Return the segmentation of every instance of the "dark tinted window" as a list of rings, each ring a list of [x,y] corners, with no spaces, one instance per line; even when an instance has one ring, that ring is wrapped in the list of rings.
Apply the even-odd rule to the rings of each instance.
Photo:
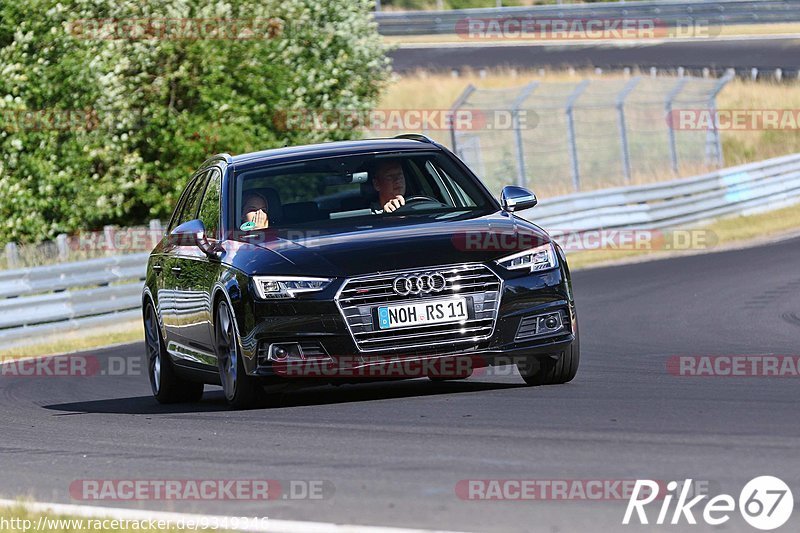
[[[168,228],[168,232],[170,232],[178,225],[179,225],[178,221],[181,213],[186,203],[188,197],[191,190],[195,184],[195,180],[196,179],[192,178],[182,192],[174,211],[170,219],[170,223]]]
[[[211,238],[217,238],[217,231],[219,227],[220,215],[220,191],[221,175],[219,169],[212,169],[204,196],[201,204],[198,218],[202,221],[206,229],[206,235]]]
[[[190,220],[197,218],[197,214],[201,198],[207,182],[207,178],[209,171],[202,171],[195,179],[189,190],[182,208],[173,228]]]
[[[471,176],[467,175],[442,152],[424,152],[420,151],[349,156],[312,160],[252,169],[238,175],[232,208],[237,215],[237,226],[245,221],[247,207],[256,195],[261,205],[265,205],[270,227],[305,225],[320,227],[342,219],[369,216],[383,216],[379,188],[384,191],[395,190],[404,197],[414,199],[414,209],[403,209],[402,216],[454,215],[458,213],[479,215],[493,209],[490,198]],[[393,188],[386,187],[387,183],[394,183]]]

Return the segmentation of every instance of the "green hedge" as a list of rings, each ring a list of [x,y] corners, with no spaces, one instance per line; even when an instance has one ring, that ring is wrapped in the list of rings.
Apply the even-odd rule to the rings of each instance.
[[[288,110],[371,109],[388,74],[388,60],[369,13],[372,0],[229,0],[207,4],[190,0],[27,0],[0,0],[0,241],[30,242],[107,224],[132,225],[167,217],[190,173],[209,155],[224,151],[234,154],[285,145],[352,137],[355,133],[345,128],[321,131],[287,131],[279,119]],[[139,28],[146,19],[156,27],[171,26],[165,35],[151,28],[147,38],[124,28]]]

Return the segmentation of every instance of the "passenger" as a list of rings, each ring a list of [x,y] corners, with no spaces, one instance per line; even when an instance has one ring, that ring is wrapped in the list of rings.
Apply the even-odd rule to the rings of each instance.
[[[261,194],[254,192],[246,192],[243,197],[242,220],[243,223],[251,223],[254,225],[247,229],[265,229],[269,227],[269,221],[267,213],[268,204],[266,200]]]

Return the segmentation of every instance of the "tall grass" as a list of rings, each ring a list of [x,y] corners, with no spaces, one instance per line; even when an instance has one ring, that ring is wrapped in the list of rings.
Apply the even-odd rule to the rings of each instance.
[[[485,72],[467,71],[456,77],[446,74],[432,74],[421,71],[410,75],[394,77],[384,91],[380,104],[381,109],[448,109],[469,83],[479,88],[496,89],[519,87],[533,80],[550,83],[578,81],[582,79],[623,79],[626,74],[616,73],[599,75],[592,71],[520,71],[502,69]],[[800,152],[800,130],[733,131],[722,130],[721,139],[725,166],[731,166],[792,153]],[[800,83],[796,79],[782,82],[735,79],[728,84],[717,97],[718,109],[800,109]],[[696,163],[682,164],[677,176],[667,165],[636,169],[635,150],[646,152],[648,147],[631,145],[633,172],[631,184],[649,183],[694,175],[710,170]],[[535,187],[541,195],[557,195],[572,192],[572,184],[561,180],[540,181]],[[608,151],[610,156],[617,156],[617,132],[609,132],[609,141],[597,147]],[[449,145],[451,136],[448,131],[428,131],[434,139]],[[599,188],[620,184],[595,180],[586,188]],[[679,138],[679,152],[683,149]]]

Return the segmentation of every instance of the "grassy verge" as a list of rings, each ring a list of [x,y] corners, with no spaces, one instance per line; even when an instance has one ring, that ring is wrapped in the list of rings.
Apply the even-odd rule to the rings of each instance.
[[[0,351],[0,359],[11,359],[35,356],[42,356],[96,349],[115,344],[139,341],[144,339],[142,320],[131,320],[111,326],[107,326],[83,329],[46,337],[33,343],[29,343],[18,347],[4,348]]]
[[[800,233],[800,207],[794,206],[763,213],[745,216],[726,217],[706,225],[698,226],[695,230],[704,230],[709,236],[710,247],[703,249],[692,249],[683,251],[645,250],[618,250],[606,249],[576,252],[568,254],[570,267],[574,270],[595,266],[602,266],[681,255],[686,255],[709,252],[722,249],[734,248],[738,246],[754,244],[787,235]]]

